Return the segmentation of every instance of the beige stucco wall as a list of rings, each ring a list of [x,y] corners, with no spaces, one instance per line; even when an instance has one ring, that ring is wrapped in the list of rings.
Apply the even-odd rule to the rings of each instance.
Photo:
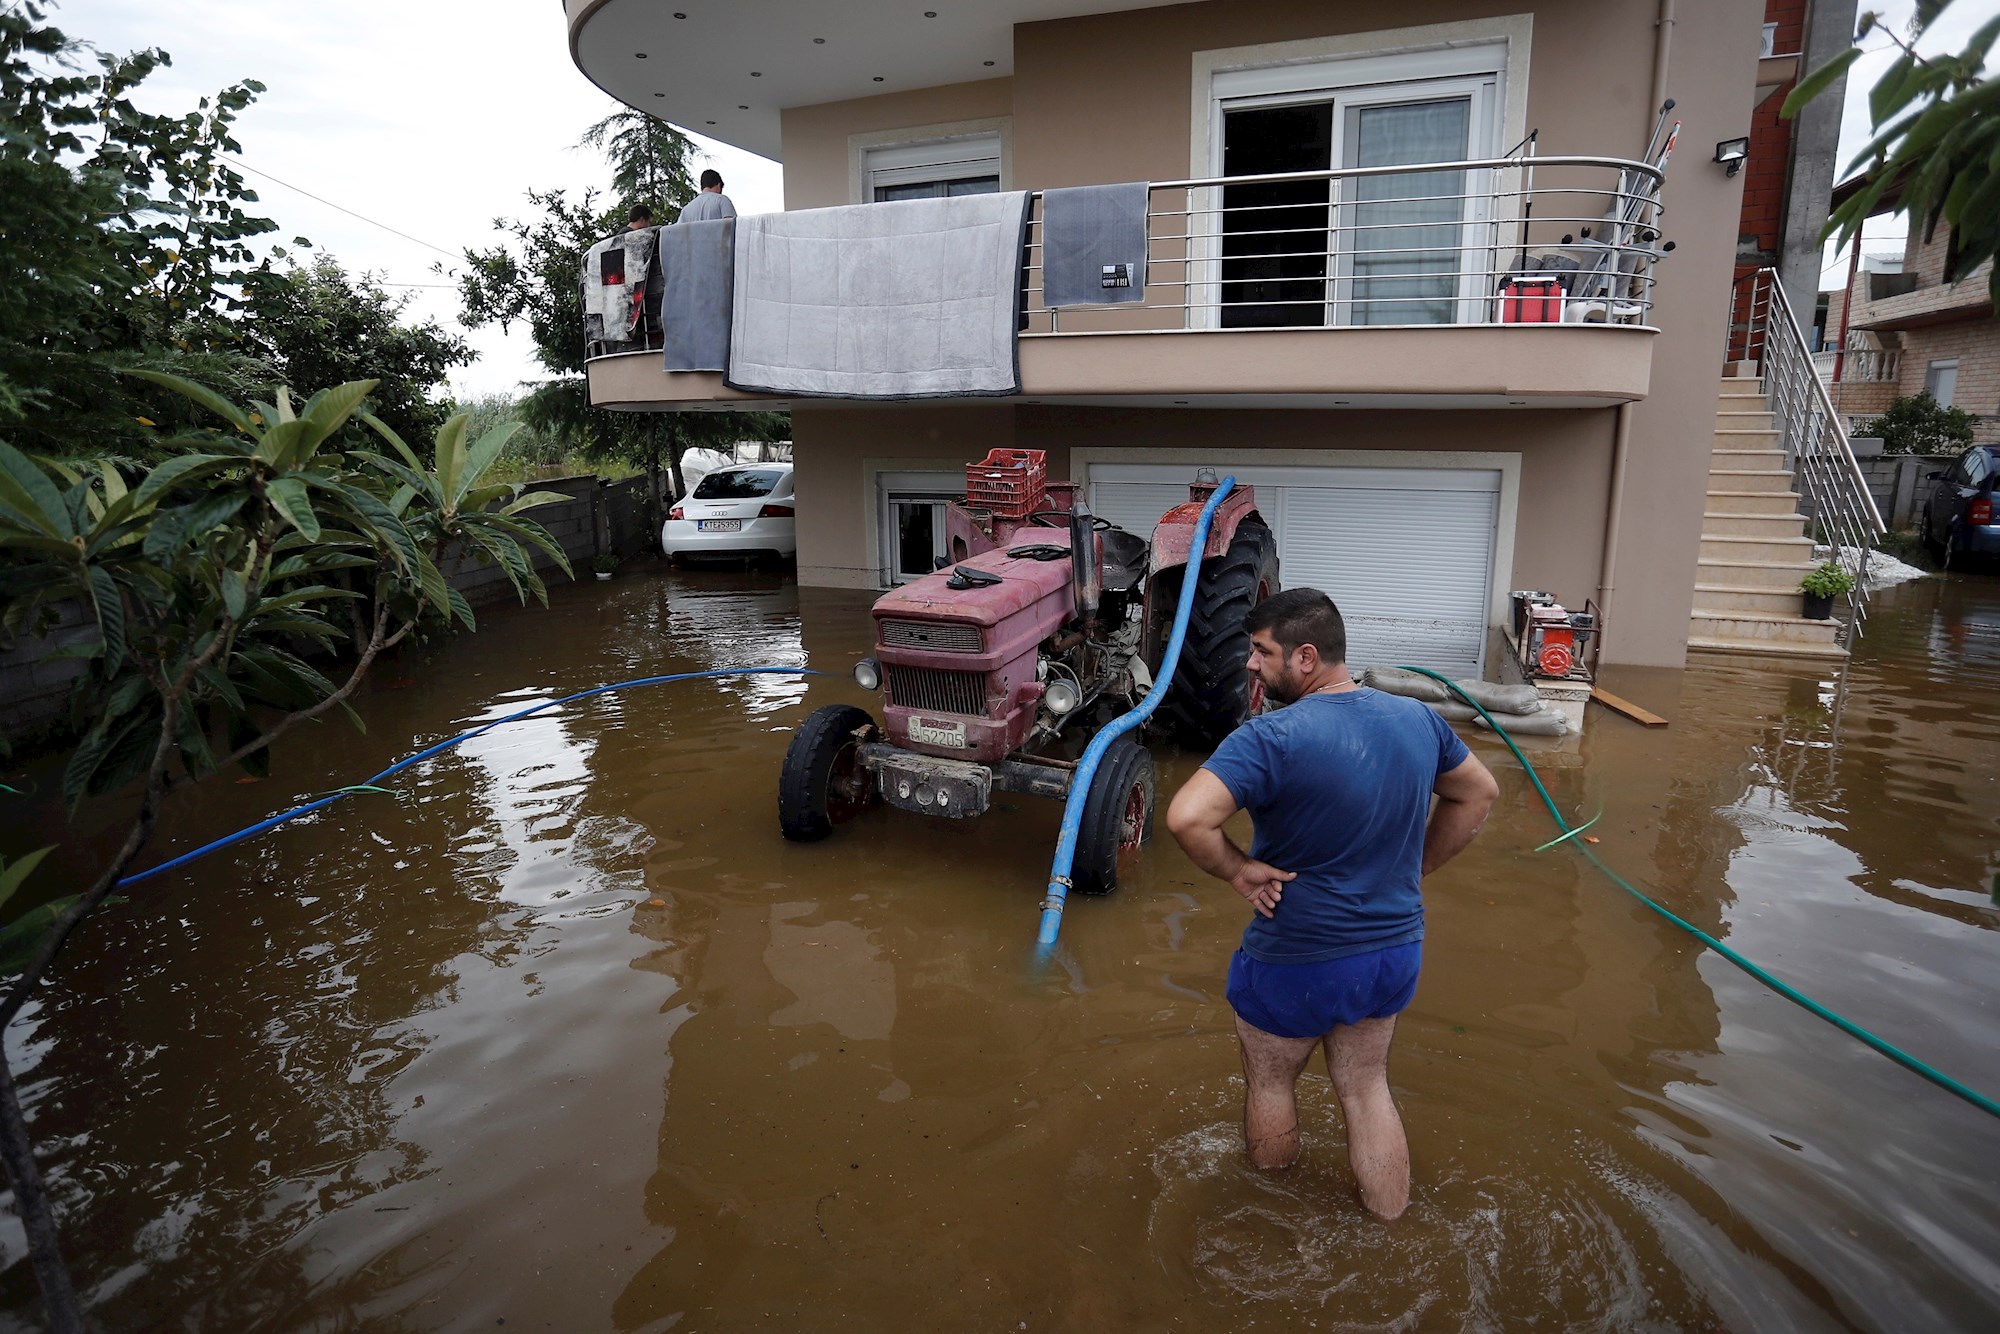
[[[1014,77],[788,111],[784,118],[788,207],[847,202],[852,135],[984,118],[1010,117],[1012,189],[1179,176],[1189,173],[1197,51],[1525,13],[1527,5],[1376,0],[1234,0],[1018,26]],[[990,444],[1020,441],[1054,449],[1052,475],[1066,474],[1068,446],[1131,430],[1138,441],[1211,443],[1239,437],[1247,448],[1281,440],[1391,441],[1397,449],[1520,448],[1523,502],[1548,520],[1521,518],[1512,587],[1529,581],[1577,599],[1595,594],[1607,508],[1612,412],[1349,413],[1065,409],[979,404],[932,408],[801,409],[794,415],[801,506],[812,505],[813,523],[802,526],[801,580],[859,586],[873,580],[864,460],[903,452],[913,458],[978,458]],[[1660,268],[1649,397],[1634,408],[1625,505],[1605,652],[1612,662],[1678,666],[1684,659],[1742,185],[1706,161],[1714,142],[1749,132],[1762,6],[1731,0],[1680,0],[1666,87],[1685,126],[1665,191],[1675,252]],[[1540,129],[1539,152],[1638,156],[1649,130],[1656,5],[1638,0],[1550,0],[1533,8],[1527,124]]]
[[[1428,412],[1130,408],[1006,405],[974,407],[802,408],[794,412],[795,475],[801,508],[814,518],[800,530],[799,575],[802,583],[865,588],[877,585],[874,472],[901,466],[917,470],[978,460],[991,448],[1010,446],[1046,450],[1051,477],[1072,477],[1071,450],[1130,450],[1136,462],[1165,450],[1193,450],[1220,464],[1233,450],[1383,451],[1385,467],[1401,462],[1387,455],[1427,450],[1470,450],[1519,456],[1521,503],[1511,568],[1495,571],[1498,588],[1546,587],[1576,607],[1595,594],[1600,575],[1601,511],[1609,477],[1612,410],[1432,411]]]
[[[870,589],[878,585],[876,472],[884,470],[926,471],[934,467],[955,467],[984,458],[989,450],[1015,445],[1017,404],[957,402],[935,406],[912,404],[888,409],[801,405],[793,410],[794,485],[802,520],[798,527],[798,576],[801,584]],[[1066,453],[1052,453],[1048,461],[1050,477],[1067,477],[1069,464]]]

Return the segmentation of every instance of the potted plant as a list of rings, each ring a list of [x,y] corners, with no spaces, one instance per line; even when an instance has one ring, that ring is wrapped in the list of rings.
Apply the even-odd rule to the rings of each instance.
[[[1808,619],[1825,620],[1830,618],[1833,599],[1852,590],[1855,581],[1852,574],[1836,562],[1830,560],[1823,563],[1802,578],[1800,588],[1803,595],[1803,615]]]
[[[599,580],[609,580],[620,562],[614,553],[606,551],[592,557],[590,563],[592,569]]]

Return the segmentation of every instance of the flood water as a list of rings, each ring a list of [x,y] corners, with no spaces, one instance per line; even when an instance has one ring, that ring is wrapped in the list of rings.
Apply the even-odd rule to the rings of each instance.
[[[1288,1175],[1257,1175],[1239,1154],[1240,1079],[1222,973],[1248,909],[1159,834],[1111,898],[1071,903],[1058,964],[1038,973],[1030,951],[1059,811],[1024,797],[967,826],[877,810],[815,847],[778,837],[773,786],[791,730],[820,703],[873,701],[845,679],[756,678],[668,685],[601,697],[489,733],[396,779],[401,799],[364,795],[146,885],[80,935],[41,1000],[7,1034],[65,1222],[69,1261],[102,1327],[252,1330],[1216,1329],[1932,1330],[2000,1328],[2000,1124],[1772,994],[1632,901],[1568,847],[1534,851],[1556,832],[1517,766],[1489,737],[1472,740],[1503,786],[1485,835],[1430,882],[1424,981],[1399,1030],[1391,1074],[1412,1143],[1415,1203],[1393,1227],[1361,1213],[1323,1068],[1302,1081],[1306,1156]],[[1581,743],[1523,742],[1572,821],[1598,815],[1596,854],[1680,914],[1867,1027],[1990,1095],[2000,1094],[2000,914],[1990,898],[2000,863],[2000,579],[1954,576],[1884,592],[1842,691],[1828,668],[1744,662],[1613,674],[1605,684],[1673,721],[1653,732],[1597,711]],[[743,664],[806,664],[842,673],[868,642],[867,594],[805,591],[772,574],[654,572],[556,589],[552,611],[491,610],[479,635],[389,667],[363,702],[366,736],[334,721],[285,738],[269,782],[214,781],[178,800],[147,865],[529,703],[621,678]],[[34,1326],[34,1285],[11,1213],[0,1227],[0,1325]],[[6,852],[78,832],[13,806]],[[1168,794],[1203,757],[1156,749]],[[66,850],[55,870],[81,877],[90,854]]]

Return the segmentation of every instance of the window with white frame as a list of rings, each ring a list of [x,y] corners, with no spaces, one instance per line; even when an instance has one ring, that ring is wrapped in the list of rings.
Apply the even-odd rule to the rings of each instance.
[[[992,193],[1000,189],[1001,140],[997,133],[888,145],[865,150],[862,162],[862,200],[872,202]]]
[[[1313,179],[1227,186],[1221,192],[1217,272],[1221,327],[1319,326],[1329,324],[1437,324],[1477,317],[1485,283],[1464,258],[1488,221],[1483,172],[1444,167],[1339,180]],[[1226,177],[1456,162],[1496,155],[1505,41],[1219,72],[1213,77],[1215,174]]]
[[[963,472],[885,472],[876,473],[879,578],[886,587],[900,584],[932,573],[948,555],[945,507],[963,494]]]
[[[1958,358],[1930,361],[1925,374],[1925,389],[1941,407],[1950,407],[1953,403],[1959,364]]]

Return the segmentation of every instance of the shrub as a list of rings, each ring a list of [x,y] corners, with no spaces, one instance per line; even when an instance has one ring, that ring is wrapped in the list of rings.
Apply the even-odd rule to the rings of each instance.
[[[1883,438],[1885,452],[1889,454],[1936,454],[1953,452],[1972,443],[1975,416],[1963,409],[1941,406],[1927,390],[1916,394],[1895,399],[1884,414],[1862,424],[1854,434]]]

